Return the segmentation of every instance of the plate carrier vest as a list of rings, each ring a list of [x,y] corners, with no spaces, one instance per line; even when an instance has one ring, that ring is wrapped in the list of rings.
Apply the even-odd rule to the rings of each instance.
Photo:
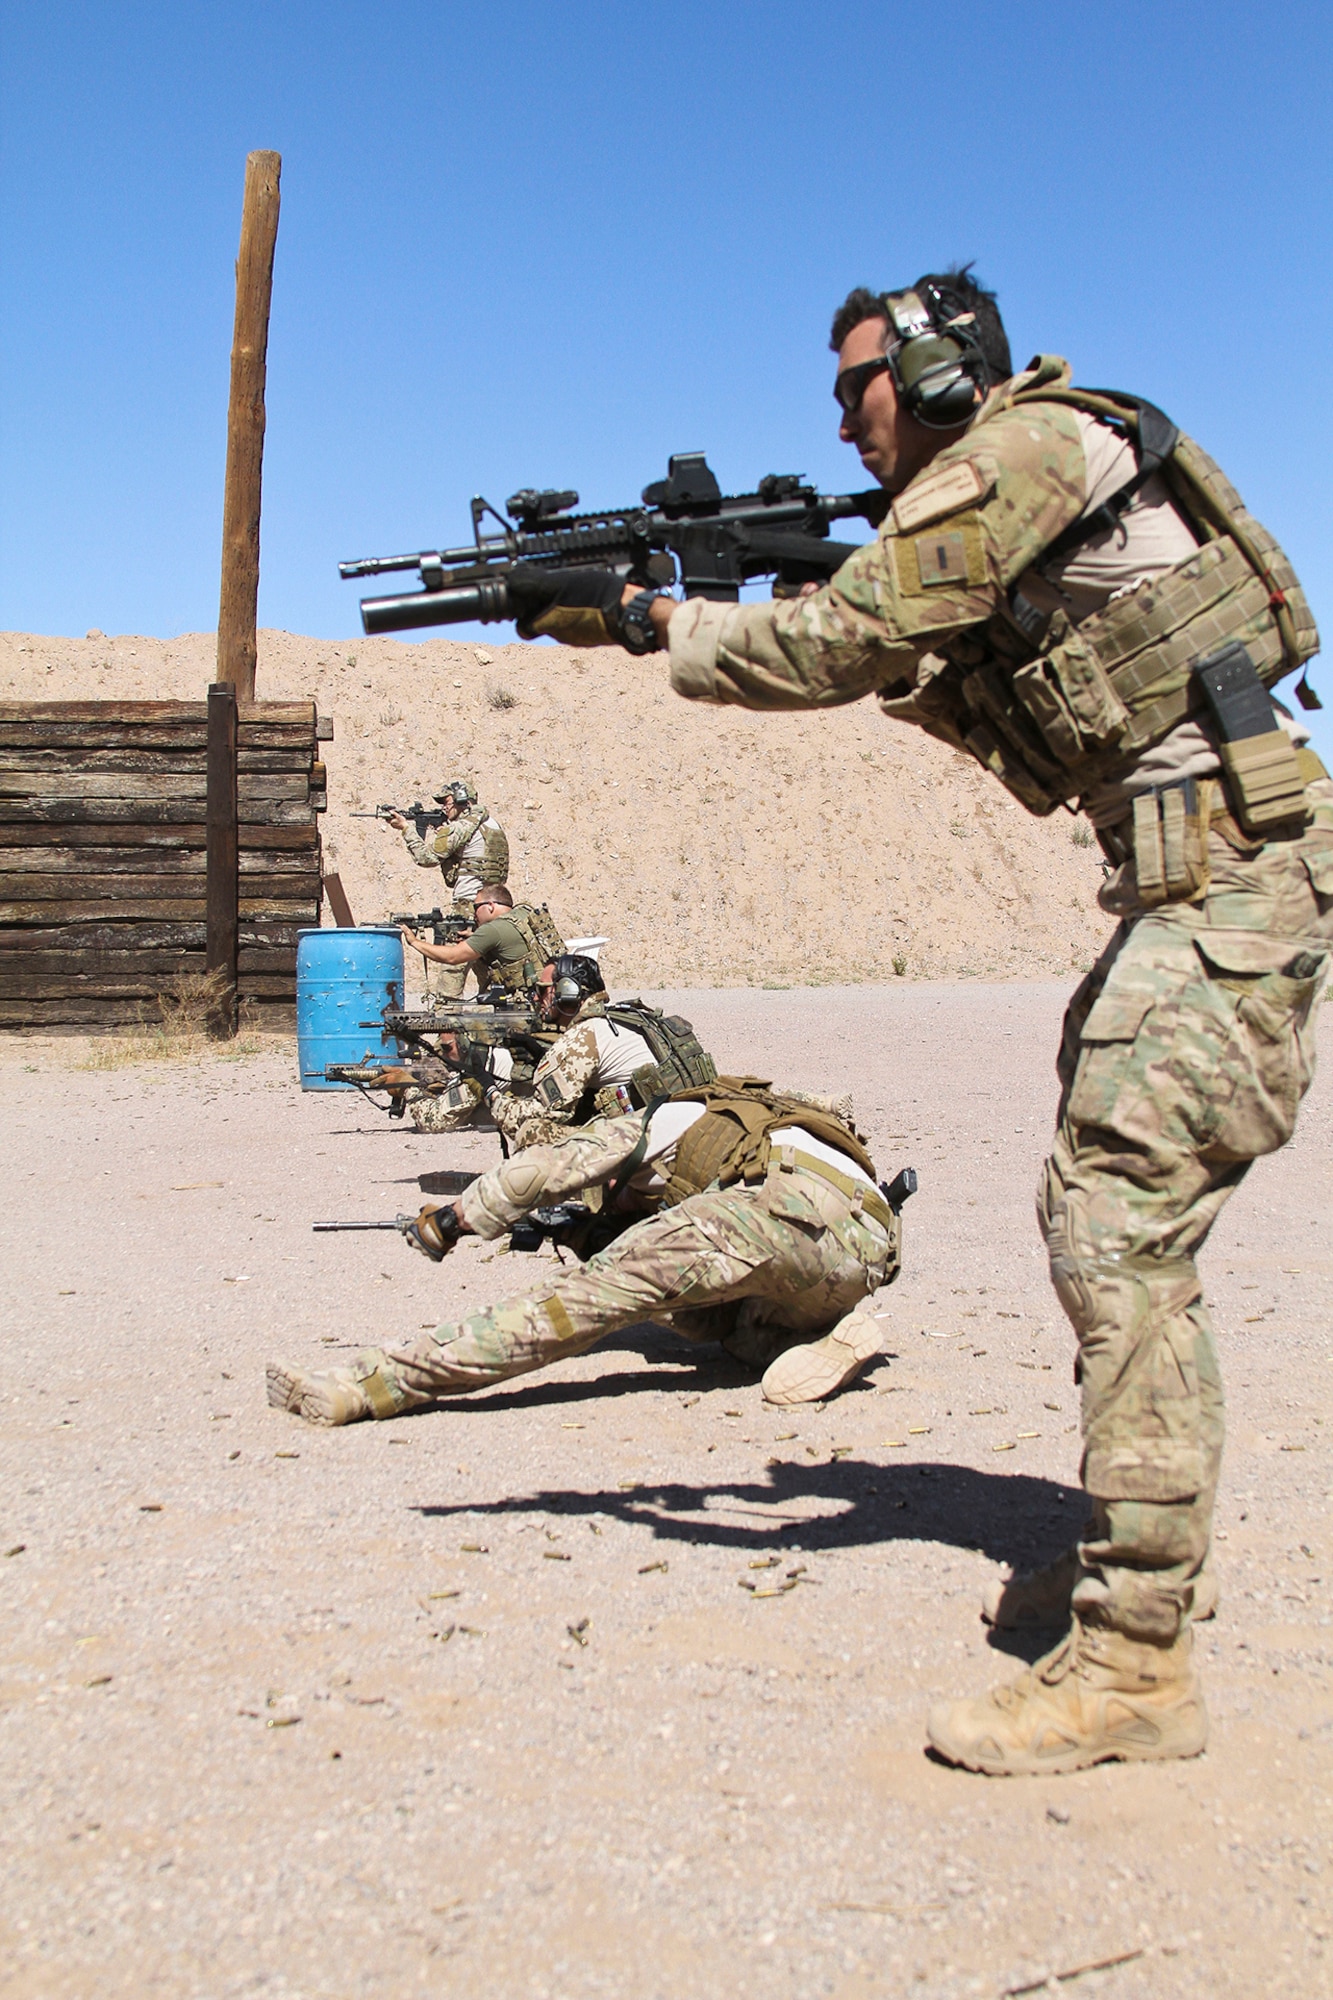
[[[1268,687],[1307,662],[1318,649],[1318,633],[1305,595],[1286,554],[1249,511],[1216,462],[1150,403],[1119,392],[1051,386],[1019,391],[998,409],[1058,402],[1109,422],[1125,434],[1139,461],[1136,476],[1099,508],[1079,516],[1037,559],[1038,571],[1117,523],[1137,490],[1158,472],[1201,543],[1196,552],[1075,624],[1060,610],[1047,619],[1012,586],[1004,609],[938,647],[949,666],[910,703],[913,718],[990,770],[1032,813],[1044,815],[1117,777],[1188,718],[1204,713],[1203,697],[1192,677],[1193,666],[1234,639],[1244,645],[1260,678]],[[1319,706],[1303,681],[1298,693],[1306,706]],[[897,712],[892,692],[880,696],[885,714]]]
[[[486,807],[476,804],[442,830],[442,837],[450,837],[461,827],[468,829],[461,847],[465,847],[479,830],[482,834],[484,847],[480,871],[484,883],[493,886],[507,883],[509,863],[509,846],[506,835],[498,825],[488,825],[489,813]],[[446,886],[453,890],[465,867],[461,849],[451,857],[440,861],[441,870]]]

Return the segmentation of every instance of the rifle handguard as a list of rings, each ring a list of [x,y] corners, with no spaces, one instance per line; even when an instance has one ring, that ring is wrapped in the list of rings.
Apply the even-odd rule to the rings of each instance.
[[[461,1225],[455,1210],[451,1206],[426,1204],[414,1218],[399,1218],[399,1226],[407,1242],[433,1262],[441,1263],[454,1246],[461,1232]]]

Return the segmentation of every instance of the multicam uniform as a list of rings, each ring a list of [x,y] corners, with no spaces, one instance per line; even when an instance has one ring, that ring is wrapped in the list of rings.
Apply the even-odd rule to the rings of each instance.
[[[404,844],[418,867],[439,868],[452,897],[449,914],[473,919],[473,901],[484,883],[491,886],[508,883],[509,845],[502,828],[485,806],[473,804],[428,838],[419,835],[410,821],[403,830]],[[442,997],[461,997],[469,968],[428,963],[429,990]]]
[[[497,1239],[533,1208],[602,1187],[629,1169],[634,1190],[669,1205],[630,1228],[583,1267],[558,1269],[525,1295],[485,1309],[392,1352],[366,1351],[354,1371],[373,1414],[382,1417],[539,1368],[585,1350],[611,1331],[647,1320],[664,1321],[692,1339],[720,1339],[737,1357],[759,1366],[784,1349],[838,1327],[900,1268],[900,1224],[876,1186],[871,1160],[846,1127],[782,1094],[768,1098],[775,1112],[758,1139],[743,1134],[744,1160],[736,1156],[737,1126],[725,1107],[736,1098],[735,1080],[721,1078],[716,1086],[662,1106],[646,1127],[643,1113],[622,1116],[513,1157],[469,1186],[459,1203],[469,1227],[486,1240]],[[734,1170],[754,1177],[720,1184]]]
[[[1286,816],[1251,836],[1221,783],[1217,740],[1199,713],[1190,667],[1229,639],[1241,639],[1265,683],[1300,664],[1317,648],[1315,629],[1291,567],[1212,463],[1186,438],[1095,537],[1061,550],[1058,538],[1134,475],[1135,458],[1089,392],[1070,392],[1066,364],[1045,356],[992,394],[969,427],[898,496],[878,536],[815,595],[770,605],[689,601],[670,620],[671,682],[684,697],[772,710],[838,705],[878,690],[881,708],[978,758],[1036,813],[1077,798],[1091,813],[1114,871],[1100,900],[1122,922],[1065,1018],[1058,1134],[1038,1195],[1054,1283],[1079,1339],[1087,1486],[1094,1502],[1074,1603],[1079,1614],[1134,1639],[1169,1645],[1187,1622],[1207,1545],[1224,1428],[1217,1360],[1194,1260],[1214,1219],[1254,1158],[1286,1142],[1313,1068],[1312,1017],[1333,937],[1333,785],[1313,754],[1278,743]]]

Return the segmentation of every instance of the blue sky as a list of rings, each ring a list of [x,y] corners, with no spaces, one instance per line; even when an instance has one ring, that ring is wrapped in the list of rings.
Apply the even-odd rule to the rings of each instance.
[[[1065,352],[1081,381],[1130,388],[1155,399],[1215,454],[1295,559],[1326,629],[1333,625],[1329,529],[1330,9],[1303,4],[1003,5],[960,11],[853,0],[833,9],[774,0],[493,6],[175,0],[0,6],[0,349],[5,389],[0,441],[0,626],[57,633],[206,630],[215,620],[234,253],[245,152],[271,146],[285,158],[270,353],[260,622],[329,637],[357,632],[356,587],[338,583],[337,558],[465,539],[469,494],[568,484],[592,506],[631,499],[674,450],[704,448],[726,489],[747,489],[767,470],[799,470],[833,491],[861,484],[856,456],[836,442],[826,339],[831,309],[853,283],[900,284],[940,262],[971,257],[1000,295],[1016,353]]]

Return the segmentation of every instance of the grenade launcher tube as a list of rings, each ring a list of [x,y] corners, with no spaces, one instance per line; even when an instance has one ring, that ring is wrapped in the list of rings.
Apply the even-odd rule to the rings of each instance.
[[[507,583],[503,577],[429,591],[418,591],[361,600],[362,628],[369,636],[434,625],[473,622],[502,622],[516,616],[510,607]]]

